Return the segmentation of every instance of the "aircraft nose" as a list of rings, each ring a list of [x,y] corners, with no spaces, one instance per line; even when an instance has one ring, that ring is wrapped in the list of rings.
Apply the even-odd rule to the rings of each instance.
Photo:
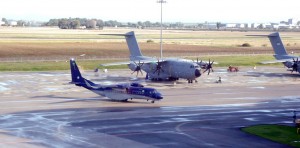
[[[195,75],[196,77],[200,77],[201,75],[200,70],[199,69],[195,69]]]
[[[162,95],[161,94],[157,94],[156,97],[158,99],[163,99]]]

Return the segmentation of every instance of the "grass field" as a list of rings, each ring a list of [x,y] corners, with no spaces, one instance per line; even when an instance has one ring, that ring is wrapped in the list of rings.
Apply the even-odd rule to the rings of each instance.
[[[54,62],[56,61],[38,62],[4,62],[0,63],[0,71],[41,71],[62,70],[68,70],[69,68],[69,64],[68,60],[64,61],[60,61]],[[202,59],[207,61],[210,59],[215,61],[219,63],[220,64],[215,64],[212,66],[216,68],[219,67],[226,67],[230,65],[235,66],[248,66],[252,67],[255,66],[262,66],[259,62],[273,60],[273,57],[268,55],[253,55],[249,56],[227,56],[199,57]],[[127,65],[114,66],[106,67],[99,67],[100,64],[105,63],[119,62],[122,61],[122,60],[77,60],[78,65],[79,65],[84,69],[94,69],[97,67],[101,68],[114,69],[126,69]],[[278,65],[282,66],[280,63],[278,64],[273,64],[274,67],[274,65]],[[193,60],[197,60],[194,57]]]
[[[241,129],[244,131],[248,133],[256,135],[273,141],[284,144],[289,145],[295,147],[300,147],[300,135],[296,133],[296,127],[285,126],[281,125],[258,125],[256,126],[248,127]]]
[[[144,55],[154,57],[159,57],[160,53],[159,36],[159,30],[122,29],[86,30],[63,30],[56,28],[12,28],[0,27],[0,62],[5,62],[0,64],[0,70],[5,71],[24,70],[28,71],[35,70],[62,70],[67,69],[66,63],[57,61],[66,61],[71,57],[75,58],[79,57],[87,60],[85,68],[91,68],[102,62],[108,63],[113,60],[105,61],[108,59],[114,59],[114,61],[120,59],[128,59],[129,53],[124,37],[100,35],[98,34],[117,34],[124,33],[134,30],[136,35],[139,45]],[[165,57],[176,57],[194,59],[198,57],[205,60],[211,58],[221,64],[215,66],[226,66],[230,65],[243,66],[249,66],[258,65],[257,63],[263,61],[274,60],[272,57],[273,52],[268,39],[261,37],[250,37],[244,35],[251,34],[268,34],[271,32],[241,32],[219,31],[193,31],[171,30],[164,30],[163,36],[164,40],[163,49],[163,53]],[[289,52],[300,53],[300,33],[284,32],[281,35],[286,46]],[[251,47],[238,47],[244,43],[250,43]],[[147,43],[147,40],[153,40],[153,43]],[[79,56],[84,54],[84,58]],[[121,66],[122,69],[127,66]]]

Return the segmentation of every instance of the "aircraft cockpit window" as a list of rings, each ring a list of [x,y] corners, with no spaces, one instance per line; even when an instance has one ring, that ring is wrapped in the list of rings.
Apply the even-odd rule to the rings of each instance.
[[[195,68],[199,68],[198,64],[196,67],[195,65]]]

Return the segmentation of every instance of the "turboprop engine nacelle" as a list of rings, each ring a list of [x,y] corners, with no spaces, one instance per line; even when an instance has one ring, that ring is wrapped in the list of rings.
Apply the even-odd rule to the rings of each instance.
[[[137,67],[137,65],[133,63],[129,63],[131,64],[128,64],[128,68],[132,71],[134,71]]]

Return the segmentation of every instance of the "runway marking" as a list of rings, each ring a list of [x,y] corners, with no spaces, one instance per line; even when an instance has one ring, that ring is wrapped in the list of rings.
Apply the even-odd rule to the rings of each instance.
[[[186,124],[188,124],[194,122],[199,122],[197,121],[192,121],[190,122],[186,122],[179,124],[175,127],[175,130],[179,133],[186,136],[186,137],[190,137],[189,138],[201,143],[203,143],[203,144],[212,146],[215,144],[205,142],[205,141],[199,139],[188,134],[187,134],[183,132],[190,131],[197,131],[201,129],[196,129],[190,128],[187,130],[183,130],[179,129],[182,128],[180,127]],[[210,120],[205,120],[206,121],[212,121]],[[201,120],[201,121],[205,121],[203,120]]]
[[[0,108],[0,110],[15,109],[28,108],[28,106],[24,106],[22,107],[10,107]],[[51,106],[50,110],[51,109],[54,107],[64,107],[77,106],[75,105],[51,105]],[[34,106],[35,110],[37,108],[48,108],[49,110],[49,105],[45,105],[43,106]]]
[[[254,118],[244,118],[245,120],[252,121],[259,121]]]
[[[70,101],[85,100],[99,100],[99,98],[92,98],[76,99],[58,99],[52,98],[54,99],[39,100],[31,100],[15,101],[1,101],[0,104],[13,103],[24,103],[39,102],[50,102],[57,103],[54,101]]]

